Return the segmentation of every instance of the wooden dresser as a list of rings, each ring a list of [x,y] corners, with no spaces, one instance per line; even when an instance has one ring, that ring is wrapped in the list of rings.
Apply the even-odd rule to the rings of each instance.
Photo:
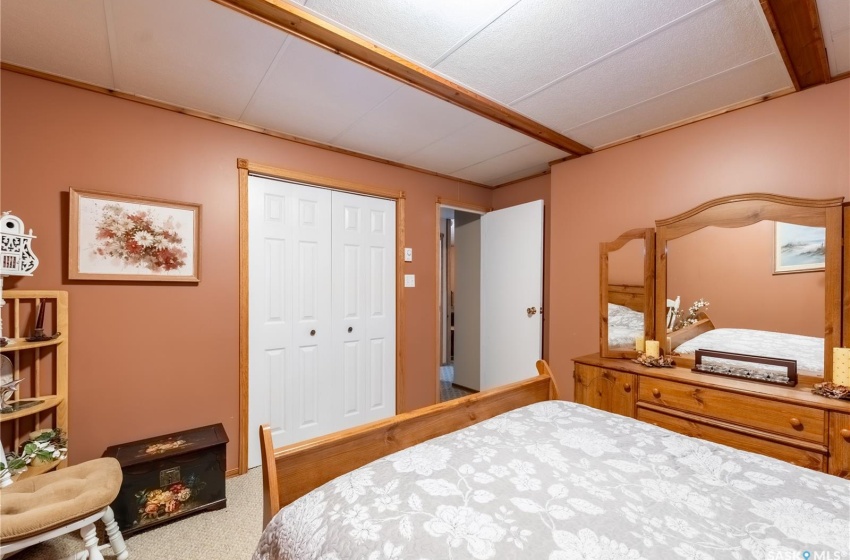
[[[801,384],[793,388],[696,373],[684,368],[664,369],[643,367],[626,359],[603,358],[595,354],[574,359],[575,398],[577,402],[651,423],[677,432],[787,461],[795,464],[850,479],[850,402],[824,398],[811,393],[811,385]]]

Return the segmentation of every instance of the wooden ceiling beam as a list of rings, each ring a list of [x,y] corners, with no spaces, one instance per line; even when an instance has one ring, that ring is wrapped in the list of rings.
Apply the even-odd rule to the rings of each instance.
[[[817,8],[816,0],[759,0],[778,47],[796,89],[799,90],[826,83],[831,81],[827,55]]]
[[[211,0],[220,4],[257,19],[382,73],[460,107],[552,146],[576,155],[583,155],[592,152],[591,148],[569,138],[483,96],[452,82],[433,72],[318,18],[300,7],[281,0]]]

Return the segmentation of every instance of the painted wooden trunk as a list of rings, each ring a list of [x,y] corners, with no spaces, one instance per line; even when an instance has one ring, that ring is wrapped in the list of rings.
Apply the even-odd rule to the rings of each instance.
[[[225,478],[226,457],[225,450],[228,438],[221,423],[108,447],[103,456],[114,457],[120,462],[124,476],[120,492],[111,506],[122,533],[126,536],[200,511],[220,509],[226,507]]]

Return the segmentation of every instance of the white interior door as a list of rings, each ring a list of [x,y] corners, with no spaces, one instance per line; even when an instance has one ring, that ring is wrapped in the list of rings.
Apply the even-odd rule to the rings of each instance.
[[[330,191],[264,178],[251,176],[249,183],[249,468],[261,464],[257,427],[263,423],[270,423],[275,444],[279,445],[321,435],[323,412],[321,408],[328,405],[324,390],[331,385],[331,332],[328,325],[331,309],[331,197]]]
[[[535,362],[540,359],[542,350],[543,220],[543,200],[528,203],[488,213],[481,217],[481,340],[481,391],[536,375]]]
[[[248,467],[260,465],[258,426],[266,422],[271,425],[274,446],[283,446],[395,414],[395,202],[265,178],[250,176],[249,181],[249,362]]]
[[[341,377],[332,397],[337,419],[335,431],[395,415],[395,253],[395,202],[387,200],[333,191],[333,283],[332,300],[334,368]]]

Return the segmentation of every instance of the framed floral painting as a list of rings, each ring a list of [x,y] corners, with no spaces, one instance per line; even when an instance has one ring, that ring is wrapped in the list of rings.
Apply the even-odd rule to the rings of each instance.
[[[199,282],[200,246],[200,217],[201,205],[146,197],[76,189],[70,189],[69,247],[69,280],[95,280],[193,282]]]

